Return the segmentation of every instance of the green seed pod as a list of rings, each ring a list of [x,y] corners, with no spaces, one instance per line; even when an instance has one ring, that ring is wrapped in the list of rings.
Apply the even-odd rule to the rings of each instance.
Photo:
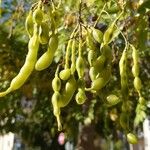
[[[0,93],[0,97],[2,97],[11,92],[20,88],[26,81],[32,72],[34,68],[35,64],[37,60],[37,55],[39,47],[38,34],[37,35],[38,29],[37,31],[37,26],[35,26],[35,30],[32,37],[29,42],[28,45],[28,46],[29,51],[26,57],[25,63],[24,64],[17,76],[12,80],[9,88],[5,91]]]
[[[65,86],[65,88],[63,92],[62,93],[62,99],[59,103],[60,108],[61,107],[64,107],[69,103],[73,96],[75,92],[77,85],[76,81],[73,75],[71,75]]]
[[[53,35],[52,35],[51,39],[50,37],[48,48],[46,52],[40,57],[36,63],[35,68],[37,71],[40,71],[45,69],[49,67],[51,64],[53,60],[53,58],[58,46],[58,36],[59,35],[55,34]]]
[[[91,81],[94,81],[98,75],[98,73],[96,69],[94,68],[96,67],[91,67],[89,71],[89,74]]]
[[[126,71],[126,60],[127,54],[125,50],[124,50],[122,54],[121,58],[119,62],[120,75],[124,74]]]
[[[108,60],[112,60],[112,51],[109,45],[105,44],[107,45],[102,45],[101,49],[102,55],[104,55]]]
[[[113,35],[114,27],[115,23],[112,23],[105,32],[103,37],[104,45],[107,44],[109,44]]]
[[[103,69],[99,74],[98,77],[100,77],[104,79],[105,83],[105,84],[110,80],[111,76],[111,66],[109,65]]]
[[[82,78],[84,75],[85,64],[84,59],[80,56],[79,56],[76,61],[76,68],[79,78]]]
[[[146,104],[146,100],[142,97],[139,98],[139,103],[143,105],[145,105]]]
[[[132,144],[137,144],[138,142],[138,138],[135,134],[131,133],[128,133],[127,136],[127,141]]]
[[[139,76],[139,68],[138,64],[134,64],[132,68],[132,73],[134,76],[135,77]]]
[[[62,97],[59,92],[54,92],[54,94],[52,96],[52,101],[53,109],[53,113],[56,117],[58,126],[58,130],[61,131],[62,129],[62,127],[60,119],[60,111],[59,102],[61,101]]]
[[[98,78],[93,81],[92,82],[91,88],[86,89],[86,91],[92,91],[90,90],[96,91],[101,89],[105,86],[105,82],[103,78]]]
[[[96,46],[95,47],[94,39],[92,37],[94,36],[92,36],[90,31],[88,29],[87,31],[86,42],[88,48],[89,46],[89,49],[94,50],[95,50]]]
[[[77,103],[77,104],[81,105],[82,104],[86,101],[87,98],[84,90],[82,89],[78,89],[78,93],[77,93],[75,98]]]
[[[137,91],[140,91],[142,87],[142,85],[141,81],[139,77],[135,77],[134,80],[134,86]]]
[[[33,30],[34,27],[32,15],[32,11],[30,11],[26,19],[25,23],[25,27],[28,34],[30,38],[33,36],[33,32],[34,28]]]
[[[39,33],[39,40],[41,44],[47,44],[49,40],[49,27],[47,23],[46,22],[42,22],[40,26]]]
[[[120,101],[119,97],[116,96],[116,95],[110,94],[112,95],[107,96],[107,99],[106,97],[108,105],[111,106],[118,104]]]
[[[93,64],[93,66],[97,72],[101,72],[104,68],[105,63],[106,59],[107,58],[103,55],[102,55],[98,57]]]
[[[62,98],[60,93],[58,92],[54,92],[54,94],[53,94],[51,99],[52,101],[53,108],[54,112],[53,112],[55,116],[60,115],[59,101],[62,99],[60,98]]]
[[[61,81],[57,75],[55,75],[55,77],[52,81],[52,87],[55,92],[58,91],[60,91],[61,87]]]
[[[96,59],[96,52],[94,50],[90,50],[88,53],[88,61],[91,67],[92,65],[93,67],[93,64]]]
[[[128,117],[129,119],[128,115],[128,113],[127,115],[124,111],[123,113],[121,113],[119,120],[119,122],[122,128],[124,129],[128,129]]]
[[[42,10],[38,7],[33,13],[33,21],[36,23],[40,25],[42,23],[44,14]]]
[[[99,43],[101,43],[103,39],[103,33],[99,30],[95,28],[92,28],[92,34],[95,40]]]
[[[68,80],[70,78],[71,74],[71,73],[70,69],[66,69],[62,70],[59,74],[59,77],[63,80]]]

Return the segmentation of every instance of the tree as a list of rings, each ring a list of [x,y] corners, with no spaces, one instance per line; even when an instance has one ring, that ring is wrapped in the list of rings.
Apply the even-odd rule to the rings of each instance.
[[[139,2],[121,1],[104,1],[94,0],[77,1],[69,0],[61,1],[40,0],[31,5],[31,1],[2,1],[2,9],[0,31],[0,48],[1,56],[0,60],[1,86],[1,91],[5,90],[8,92],[0,93],[1,99],[0,103],[1,133],[12,131],[20,134],[27,143],[35,146],[37,145],[50,147],[49,141],[55,139],[58,135],[57,126],[65,132],[68,138],[73,140],[77,147],[83,147],[90,142],[84,141],[83,135],[88,137],[87,131],[91,129],[90,136],[92,142],[94,137],[100,135],[108,140],[112,136],[112,140],[116,141],[119,139],[118,132],[124,132],[126,136],[131,132],[136,132],[148,113],[147,106],[147,101],[149,98],[149,78],[150,74],[149,70],[150,66],[148,62],[150,56],[149,35],[149,23],[150,14],[149,1]],[[11,81],[19,73],[21,78],[25,81],[24,85],[20,84],[16,89],[10,88]],[[27,70],[19,71],[25,62],[25,59],[30,62],[23,67]],[[36,63],[36,54],[31,51],[38,50],[38,60]],[[26,82],[27,75],[32,73]],[[31,52],[28,54],[28,47]],[[61,123],[59,121],[61,115]],[[32,62],[35,61],[36,65]],[[134,143],[135,141],[129,141]]]

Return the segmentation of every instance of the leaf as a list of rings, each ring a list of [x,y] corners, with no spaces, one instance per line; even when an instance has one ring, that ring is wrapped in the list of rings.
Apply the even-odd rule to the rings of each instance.
[[[150,9],[150,0],[147,0],[140,5],[142,6],[139,6],[138,11],[138,13],[143,14],[146,12],[146,8]]]

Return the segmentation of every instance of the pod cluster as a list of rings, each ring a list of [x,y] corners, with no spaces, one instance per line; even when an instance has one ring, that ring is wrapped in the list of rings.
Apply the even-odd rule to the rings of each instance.
[[[53,113],[57,120],[58,130],[62,130],[61,117],[61,108],[62,108],[68,105],[70,101],[74,98],[79,105],[84,104],[88,98],[89,92],[93,99],[97,99],[103,90],[111,79],[112,73],[112,66],[113,56],[112,47],[111,43],[114,37],[114,31],[116,28],[116,22],[122,14],[121,12],[116,18],[108,27],[104,34],[101,30],[97,29],[93,26],[83,25],[83,22],[79,20],[76,26],[72,32],[66,45],[63,62],[60,58],[52,83],[53,94],[51,98],[53,109]],[[26,81],[34,69],[38,71],[42,71],[50,66],[53,60],[55,52],[57,51],[59,38],[58,35],[58,31],[56,26],[55,13],[56,10],[50,5],[46,6],[41,0],[31,8],[29,13],[26,18],[25,25],[26,30],[29,36],[28,51],[25,62],[17,76],[12,80],[9,88],[5,91],[0,93],[0,98],[11,92],[20,88]],[[122,97],[118,97],[115,93],[111,93],[105,97],[105,102],[108,107],[113,107],[117,104],[121,102],[121,113],[119,116],[119,123],[121,127],[125,130],[128,141],[133,144],[137,142],[137,138],[130,130],[130,126],[129,119],[131,110],[129,98],[129,94],[127,66],[127,61],[128,47],[127,44],[122,53],[119,63],[120,78],[121,88],[121,93]],[[130,44],[132,50],[132,54],[133,62],[132,71],[134,78],[134,87],[137,92],[139,96],[139,101],[136,110],[137,115],[136,120],[141,121],[146,115],[144,111],[145,109],[145,101],[141,94],[141,89],[142,85],[139,75],[138,52],[134,46]],[[46,45],[47,49],[38,59],[38,50],[40,45]],[[144,115],[139,120],[140,114]]]

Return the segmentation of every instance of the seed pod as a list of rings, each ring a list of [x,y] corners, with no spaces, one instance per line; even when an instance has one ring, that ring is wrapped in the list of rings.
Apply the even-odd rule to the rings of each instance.
[[[75,80],[73,75],[71,75],[65,86],[65,88],[63,92],[62,93],[62,99],[59,103],[60,108],[61,107],[64,107],[69,103],[73,96],[75,92],[77,86],[76,81],[77,80]]]
[[[94,68],[96,67],[91,67],[89,71],[89,74],[91,81],[94,81],[98,75],[98,73],[96,69]]]
[[[132,144],[137,144],[138,140],[137,136],[136,135],[132,133],[128,133],[127,136],[127,141]]]
[[[62,70],[59,74],[59,77],[63,80],[68,80],[70,78],[71,74],[71,73],[70,69],[66,69]]]
[[[127,115],[124,111],[123,113],[121,113],[119,120],[119,122],[122,128],[124,129],[128,129],[128,117],[129,119],[128,115],[128,113]]]
[[[53,35],[52,35],[51,39],[50,37],[48,48],[46,52],[40,57],[36,63],[35,68],[37,71],[40,71],[45,69],[49,67],[51,64],[53,60],[53,58],[58,46],[58,36],[59,35],[55,34]]]
[[[106,45],[102,45],[101,49],[102,55],[103,55],[108,59],[106,60],[110,60],[111,62],[112,58],[112,51],[109,45],[105,44]]]
[[[96,59],[96,52],[94,50],[90,50],[88,53],[88,61],[91,67],[92,65],[93,67],[93,64]]]
[[[60,115],[59,101],[61,100],[61,96],[59,92],[53,92],[55,93],[51,96],[53,97],[51,98],[54,111],[55,112],[53,112],[55,116]]]
[[[112,95],[107,96],[107,99],[106,97],[108,105],[111,106],[118,104],[120,101],[119,97],[116,96],[116,95],[110,94]]]
[[[82,78],[84,76],[84,72],[85,66],[84,59],[80,56],[79,56],[76,61],[76,68],[79,78]]]
[[[147,104],[146,103],[146,99],[145,101],[144,97],[140,97],[139,99],[139,103],[143,105]]]
[[[93,39],[90,31],[88,30],[87,30],[86,43],[89,48],[89,49],[94,50],[95,50],[96,47],[95,46],[94,39]]]
[[[124,74],[125,72],[126,74],[126,60],[127,54],[125,50],[124,50],[122,54],[121,58],[119,62],[120,75]]]
[[[53,109],[53,113],[56,117],[58,126],[58,130],[61,131],[62,129],[62,127],[60,119],[60,112],[59,101],[61,101],[62,97],[59,92],[54,92],[54,94],[52,96],[52,101]]]
[[[76,99],[77,104],[79,104],[79,105],[84,103],[87,98],[85,94],[85,91],[83,89],[79,89],[77,94],[76,95],[75,99]]]
[[[97,72],[101,72],[104,68],[105,63],[106,59],[107,58],[103,55],[102,55],[98,57],[95,61],[93,65],[93,66]]]
[[[38,7],[33,13],[33,21],[39,25],[42,23],[44,14],[42,10]]]
[[[103,33],[99,30],[95,28],[92,28],[92,34],[95,40],[99,43],[101,43],[103,39]]]
[[[37,26],[35,26],[35,29],[33,35],[28,44],[28,47],[29,51],[26,57],[25,63],[24,64],[17,76],[12,80],[9,88],[5,91],[0,93],[0,97],[2,97],[11,92],[20,88],[26,81],[32,72],[34,68],[35,64],[37,60],[37,55],[39,47],[38,34],[37,35],[38,29],[37,31]]]
[[[91,88],[87,88],[86,91],[92,91],[90,90],[96,91],[101,89],[105,86],[105,82],[103,78],[98,78],[93,81],[92,82]]]
[[[61,87],[61,81],[57,75],[55,75],[55,77],[52,81],[52,87],[55,92],[58,91],[60,91]]]
[[[103,37],[104,45],[107,44],[109,44],[113,35],[114,27],[115,23],[113,22],[108,28],[105,32]]]
[[[32,15],[32,11],[30,11],[26,19],[25,23],[25,27],[28,34],[30,38],[33,36],[33,32],[34,28],[33,30],[34,27]]]
[[[135,77],[139,76],[139,68],[138,64],[134,64],[132,68],[132,73],[134,76]]]
[[[137,91],[140,91],[142,87],[142,85],[141,81],[139,77],[135,77],[134,80],[134,86]]]
[[[42,22],[39,30],[39,40],[41,44],[47,44],[49,40],[49,27],[47,23],[46,22]]]

